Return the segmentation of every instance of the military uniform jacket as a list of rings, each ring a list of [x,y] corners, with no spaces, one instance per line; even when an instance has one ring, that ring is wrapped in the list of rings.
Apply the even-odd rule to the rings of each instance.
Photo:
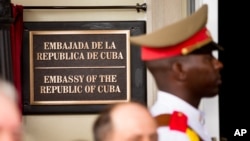
[[[154,105],[150,109],[153,116],[155,117],[166,114],[171,115],[174,113],[177,115],[182,115],[181,118],[175,118],[173,119],[181,120],[180,124],[176,125],[173,125],[173,127],[174,128],[170,128],[172,125],[161,126],[156,130],[158,130],[159,140],[157,141],[211,141],[211,138],[204,127],[205,120],[204,117],[204,113],[189,104],[181,99],[171,94],[161,91],[160,90],[157,94],[157,99]],[[185,122],[182,121],[187,121]]]

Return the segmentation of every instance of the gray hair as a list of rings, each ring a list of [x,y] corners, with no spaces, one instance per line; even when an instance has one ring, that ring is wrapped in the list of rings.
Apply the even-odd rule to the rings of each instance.
[[[18,93],[17,90],[13,84],[12,82],[11,84],[11,82],[0,77],[0,95],[3,94],[9,97],[16,102],[18,101],[17,96]]]

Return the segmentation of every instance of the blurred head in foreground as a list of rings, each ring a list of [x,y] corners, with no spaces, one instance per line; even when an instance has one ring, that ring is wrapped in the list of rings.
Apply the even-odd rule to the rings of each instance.
[[[148,110],[145,106],[135,102],[129,102],[127,103],[121,103],[110,106],[110,107],[101,113],[95,122],[93,127],[94,137],[95,141],[150,141],[157,141],[157,127],[155,119],[152,116]]]
[[[21,125],[22,127],[21,119],[21,115],[17,105],[16,96],[17,93],[15,87],[9,82],[0,78],[0,141],[20,141],[22,140],[21,133],[22,135]]]

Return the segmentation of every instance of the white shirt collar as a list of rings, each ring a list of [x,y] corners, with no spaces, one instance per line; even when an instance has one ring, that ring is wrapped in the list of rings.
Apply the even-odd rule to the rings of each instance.
[[[196,121],[200,119],[200,118],[204,116],[204,113],[198,109],[197,109],[185,101],[174,95],[166,92],[160,91],[159,91],[157,95],[157,101],[161,103],[162,105],[166,105],[169,110],[169,108],[176,111],[180,111],[187,115],[190,119],[191,118]],[[171,112],[173,112],[172,110]]]
[[[203,112],[198,109],[197,109],[185,101],[172,94],[168,93],[169,92],[158,91],[157,96],[157,103],[161,104],[161,107],[162,105],[160,112],[164,113],[168,112],[171,113],[174,111],[179,111],[184,113],[188,118],[188,125],[199,134],[202,138],[207,140],[209,136],[208,135],[208,134],[203,132],[204,130],[205,117],[204,112]],[[154,113],[151,114],[155,115]]]

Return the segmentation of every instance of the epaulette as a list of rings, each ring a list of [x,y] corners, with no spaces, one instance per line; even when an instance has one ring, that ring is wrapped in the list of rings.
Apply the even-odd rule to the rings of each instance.
[[[155,117],[156,121],[157,121],[158,127],[165,126],[169,126],[170,130],[174,130],[182,132],[186,134],[190,140],[191,141],[202,141],[202,140],[199,135],[188,126],[187,116],[183,113],[178,111],[175,111],[171,114],[162,114]]]
[[[158,126],[170,126],[168,127],[172,130],[177,130],[182,132],[186,132],[187,127],[188,129],[187,117],[184,113],[177,111],[175,111],[171,114],[162,114],[155,117],[158,124]]]

